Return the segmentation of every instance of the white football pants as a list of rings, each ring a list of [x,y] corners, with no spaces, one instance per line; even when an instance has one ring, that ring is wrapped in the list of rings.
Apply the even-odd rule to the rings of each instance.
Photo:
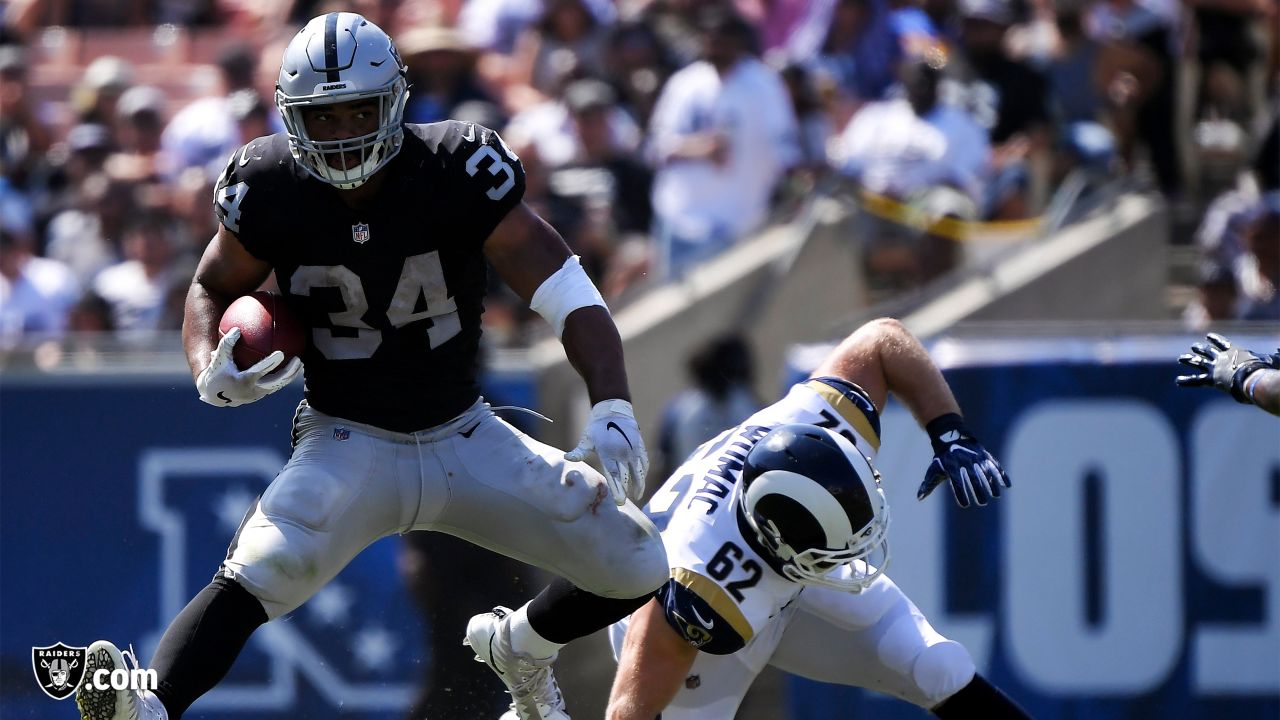
[[[411,433],[393,432],[328,416],[304,405],[295,420],[296,446],[291,458],[246,517],[231,544],[221,572],[244,586],[260,600],[272,620],[298,607],[335,576],[363,549],[383,536],[415,530],[440,530],[564,577],[586,591],[611,598],[633,598],[656,589],[669,574],[659,532],[633,502],[617,507],[602,476],[586,463],[564,461],[563,451],[533,440],[496,416],[482,399],[461,415],[438,427]]]
[[[732,720],[749,688],[764,666],[771,665],[792,674],[819,681],[865,688],[899,698],[926,709],[936,706],[973,680],[976,668],[965,647],[940,635],[901,590],[883,574],[866,590],[858,595],[821,587],[808,587],[765,626],[739,652],[724,656],[699,652],[684,685],[661,714],[662,720]],[[615,658],[620,650],[627,625],[626,619],[610,627],[609,632]]]

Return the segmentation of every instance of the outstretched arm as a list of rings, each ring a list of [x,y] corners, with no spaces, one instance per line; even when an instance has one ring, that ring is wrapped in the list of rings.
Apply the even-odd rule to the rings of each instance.
[[[1177,377],[1176,382],[1181,386],[1213,386],[1229,394],[1240,403],[1253,404],[1274,415],[1280,415],[1280,351],[1270,356],[1261,356],[1244,348],[1234,346],[1226,337],[1210,332],[1206,337],[1207,342],[1193,345],[1190,352],[1179,357],[1179,362],[1192,369],[1192,373]]]
[[[1263,369],[1258,371],[1245,382],[1246,393],[1258,407],[1271,414],[1280,416],[1280,369]]]
[[[894,393],[910,410],[921,425],[948,413],[960,413],[959,407],[947,383],[921,343],[900,321],[892,318],[881,318],[864,324],[842,342],[814,372],[814,376],[837,376],[853,382],[867,391],[878,410],[883,411],[889,391]]]
[[[688,643],[668,624],[658,601],[654,599],[633,614],[620,654],[618,667],[610,695],[606,716],[607,720],[654,720],[675,696],[693,664],[699,650]]]
[[[918,491],[918,500],[926,497],[942,482],[949,481],[958,503],[963,507],[986,504],[989,498],[999,496],[1002,488],[1011,486],[1007,475],[995,459],[966,428],[957,403],[945,379],[919,340],[896,319],[882,318],[865,324],[844,340],[814,372],[814,376],[837,376],[855,383],[866,391],[878,410],[882,411],[890,391],[907,406],[930,437],[935,456]]]

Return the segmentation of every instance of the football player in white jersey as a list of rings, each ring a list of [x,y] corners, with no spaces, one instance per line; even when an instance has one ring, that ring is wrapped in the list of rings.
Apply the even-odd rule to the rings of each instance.
[[[609,630],[619,665],[606,714],[609,720],[731,720],[754,678],[767,665],[820,681],[864,687],[906,700],[945,718],[1024,718],[1026,713],[979,674],[966,648],[938,633],[887,575],[889,512],[873,462],[880,443],[879,415],[890,391],[906,404],[929,434],[936,454],[917,495],[921,499],[948,480],[960,506],[984,505],[1010,483],[996,460],[965,427],[949,386],[918,340],[896,320],[881,319],[864,325],[842,342],[807,380],[792,387],[786,396],[700,447],[652,498],[646,509],[662,532],[672,575],[653,600]]]

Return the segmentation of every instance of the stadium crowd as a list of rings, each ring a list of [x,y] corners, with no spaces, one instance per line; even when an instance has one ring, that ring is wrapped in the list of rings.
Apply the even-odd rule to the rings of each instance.
[[[206,0],[200,1],[19,0],[5,4],[0,70],[0,346],[71,331],[112,332],[125,343],[180,326],[182,300],[195,260],[213,234],[212,187],[232,152],[254,137],[282,129],[272,93],[282,48],[305,19],[334,9],[359,11],[395,37],[412,83],[407,122],[465,119],[498,129],[528,170],[527,201],[565,237],[608,299],[622,303],[639,287],[673,278],[768,223],[788,218],[815,190],[840,185],[960,221],[1034,218],[1069,172],[1137,176],[1178,206],[1206,204],[1220,190],[1195,238],[1203,254],[1201,298],[1187,310],[1190,325],[1226,318],[1280,319],[1280,208],[1274,123],[1279,62],[1277,0],[504,0]],[[913,245],[904,261],[889,248],[868,255],[868,272],[901,273],[912,283],[932,278],[956,263],[949,241]],[[540,328],[511,293],[495,288],[486,313],[487,339],[496,346],[525,344]],[[1195,92],[1185,139],[1176,120],[1183,86]],[[1199,82],[1179,82],[1189,67]]]

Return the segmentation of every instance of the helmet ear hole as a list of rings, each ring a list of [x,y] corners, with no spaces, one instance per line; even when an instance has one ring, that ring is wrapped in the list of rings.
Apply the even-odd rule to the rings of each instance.
[[[857,591],[866,587],[882,572],[888,560],[887,533],[889,514],[877,473],[865,456],[847,439],[829,429],[811,425],[783,425],[764,436],[749,452],[743,468],[742,512],[764,547],[783,565],[784,575],[795,581]]]

